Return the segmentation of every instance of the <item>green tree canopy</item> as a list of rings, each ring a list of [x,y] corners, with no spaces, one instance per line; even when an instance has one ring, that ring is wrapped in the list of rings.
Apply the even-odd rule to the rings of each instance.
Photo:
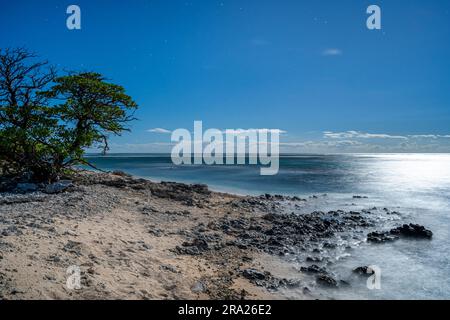
[[[121,86],[110,83],[100,74],[92,72],[73,73],[66,76],[57,77],[54,69],[48,66],[48,62],[35,62],[36,57],[24,49],[0,50],[0,161],[3,167],[2,173],[22,177],[26,176],[37,181],[56,181],[62,172],[78,164],[89,164],[83,156],[86,149],[95,146],[100,147],[104,153],[108,150],[108,136],[117,135],[128,130],[127,125],[133,119],[133,114],[137,105]]]

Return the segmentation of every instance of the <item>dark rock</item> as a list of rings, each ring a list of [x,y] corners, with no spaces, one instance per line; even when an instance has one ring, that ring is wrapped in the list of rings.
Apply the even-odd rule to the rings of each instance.
[[[365,274],[369,275],[374,273],[373,271],[369,272],[368,271],[368,266],[361,266],[356,268],[352,271],[355,273],[359,275],[367,275]]]
[[[63,249],[64,251],[72,253],[78,256],[82,255],[81,254],[81,248],[82,244],[79,242],[68,240],[68,242],[64,245]]]
[[[50,184],[46,185],[43,191],[48,194],[53,194],[60,193],[65,191],[69,188],[73,186],[73,185],[72,181],[68,180],[63,180]]]
[[[177,252],[182,254],[193,255],[198,255],[205,251],[210,249],[210,247],[206,239],[211,240],[204,236],[200,236],[196,238],[191,242],[184,242],[181,247],[177,246],[176,249]]]
[[[428,230],[423,226],[416,224],[405,224],[402,226],[398,227],[391,230],[390,233],[395,235],[399,235],[407,237],[422,238],[431,239],[433,235],[432,231]]]
[[[37,191],[39,188],[37,184],[33,183],[18,183],[16,187],[17,192],[24,193]]]
[[[170,265],[168,265],[164,264],[160,266],[160,269],[163,270],[169,271],[175,273],[179,273],[179,272],[174,266]]]
[[[323,261],[323,257],[314,257],[308,256],[306,259],[307,262],[321,262]]]
[[[389,232],[372,232],[367,235],[367,240],[368,242],[381,243],[397,240],[399,238],[396,236],[391,235]]]
[[[4,236],[18,236],[23,235],[23,232],[16,226],[13,225],[6,228],[7,229],[2,230],[1,235]]]
[[[157,213],[159,211],[154,208],[150,206],[145,206],[140,209],[142,213],[142,214],[149,215],[153,213]]]
[[[242,273],[244,277],[250,280],[265,280],[267,276],[267,274],[252,268],[248,268],[250,269],[244,269]]]
[[[206,185],[200,184],[187,185],[182,183],[168,182],[163,181],[163,182],[157,184],[155,183],[146,183],[146,188],[150,189],[153,195],[160,198],[165,198],[170,199],[181,202],[188,206],[196,206],[200,207],[205,205],[209,201],[208,197],[211,193]]]
[[[191,187],[193,191],[198,193],[203,194],[209,195],[211,193],[208,188],[208,186],[204,184],[192,184]]]
[[[226,245],[231,246],[235,246],[240,249],[244,250],[248,249],[248,244],[245,242],[241,240],[238,240],[234,241],[228,241],[226,244]]]
[[[129,174],[119,170],[116,170],[111,173],[114,175],[115,175],[123,177],[130,177],[128,178],[133,177]]]
[[[322,274],[326,273],[326,269],[318,266],[316,265],[310,265],[312,266],[305,267],[301,267],[300,271],[307,273],[320,273]]]
[[[208,250],[209,247],[207,241],[205,239],[197,238],[190,244],[190,246],[194,246],[198,248],[203,251],[206,250]]]
[[[292,288],[298,287],[301,283],[301,281],[296,279],[280,279],[277,288],[281,286],[283,287]]]
[[[177,252],[181,254],[192,255],[200,255],[201,253],[197,247],[181,247],[177,246],[176,249]]]
[[[252,283],[258,286],[266,288],[270,290],[276,290],[281,287],[286,287],[291,288],[299,286],[300,281],[295,279],[282,279],[275,277],[266,271],[262,272],[253,268],[249,268],[242,271],[242,275]]]
[[[321,274],[316,277],[316,279],[317,283],[324,286],[331,287],[336,287],[338,286],[338,282],[332,277],[329,275],[325,274]]]
[[[55,255],[52,255],[48,257],[47,261],[49,261],[57,263],[61,262],[61,258],[59,256]]]
[[[161,229],[157,228],[152,228],[148,230],[149,233],[157,237],[161,237],[164,233]]]
[[[325,242],[323,246],[324,248],[331,249],[335,249],[337,246],[337,244],[328,242]]]
[[[367,235],[367,239],[369,242],[382,243],[399,239],[400,236],[414,238],[431,239],[433,234],[429,229],[428,231],[425,227],[415,224],[403,224],[405,225],[390,230],[389,232],[372,232]]]

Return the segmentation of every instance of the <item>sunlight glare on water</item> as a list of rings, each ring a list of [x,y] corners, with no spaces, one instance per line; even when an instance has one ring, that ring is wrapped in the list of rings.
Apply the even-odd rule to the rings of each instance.
[[[392,188],[400,188],[404,191],[411,190],[430,190],[450,186],[450,155],[444,154],[392,154],[390,155],[371,155],[372,158],[379,160],[370,163],[367,170],[378,174],[379,183],[383,184]]]

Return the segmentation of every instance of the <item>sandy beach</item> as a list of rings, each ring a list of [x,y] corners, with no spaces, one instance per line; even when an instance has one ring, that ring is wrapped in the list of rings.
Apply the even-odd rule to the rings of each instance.
[[[303,293],[303,299],[317,298],[305,278],[312,275],[318,285],[332,287],[345,286],[346,282],[335,278],[324,268],[312,263],[320,260],[323,249],[336,247],[334,234],[350,230],[373,230],[377,222],[370,218],[370,212],[313,212],[307,215],[279,214],[289,206],[300,206],[314,199],[268,195],[248,197],[212,192],[204,185],[190,185],[166,182],[156,183],[143,179],[138,179],[123,173],[96,173],[83,170],[60,188],[26,184],[17,186],[13,191],[0,193],[0,299],[284,299],[283,291],[293,288]],[[312,252],[303,268],[295,268],[281,257],[298,252]],[[81,288],[75,289],[67,287],[68,267],[78,267],[81,272]],[[382,233],[371,235],[375,242],[391,241],[391,236]]]
[[[161,185],[122,176],[95,174],[91,173],[69,191],[58,194],[29,193],[24,195],[0,196],[0,224],[2,231],[0,238],[0,297],[4,299],[186,299],[209,298],[273,298],[277,296],[237,276],[236,269],[256,266],[263,271],[264,267],[259,262],[261,255],[231,247],[218,253],[214,251],[203,255],[179,254],[176,249],[186,241],[186,234],[196,226],[209,224],[223,217],[238,217],[244,214],[261,215],[250,210],[236,210],[231,204],[241,199],[231,195],[211,193],[202,189],[177,190],[170,185],[166,188]],[[82,290],[69,290],[66,286],[66,269],[73,265],[81,266],[82,274]],[[152,187],[154,192],[160,192],[159,196],[152,195]]]

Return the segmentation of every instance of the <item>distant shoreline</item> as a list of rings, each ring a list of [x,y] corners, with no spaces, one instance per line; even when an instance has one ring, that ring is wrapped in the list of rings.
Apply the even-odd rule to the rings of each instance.
[[[316,156],[339,155],[397,155],[395,154],[402,155],[418,155],[422,154],[429,155],[450,155],[450,152],[377,152],[372,153],[362,152],[345,152],[343,153],[280,153],[280,157],[287,156]],[[105,157],[117,155],[155,155],[166,156],[170,157],[170,152],[158,153],[148,152],[150,153],[142,152],[143,153],[137,152],[109,152],[105,155],[98,153],[91,153],[87,152],[85,156],[92,157],[92,156],[99,157]]]

